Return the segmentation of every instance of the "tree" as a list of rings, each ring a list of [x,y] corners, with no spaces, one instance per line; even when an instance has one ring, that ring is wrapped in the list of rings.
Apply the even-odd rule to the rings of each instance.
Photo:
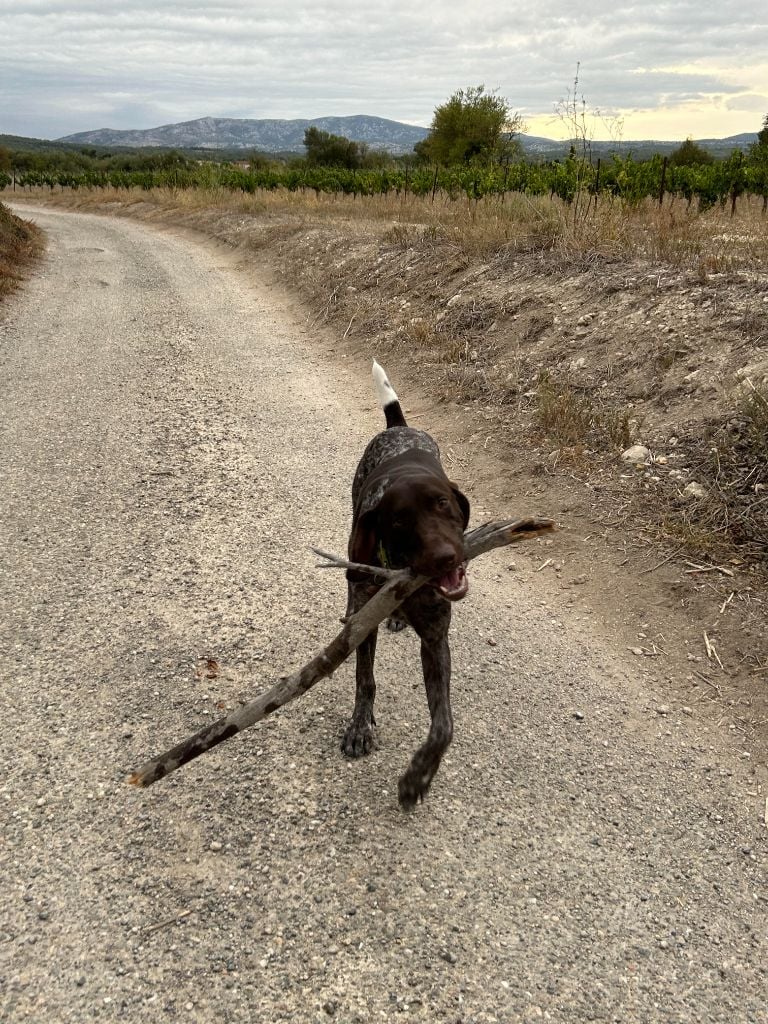
[[[455,92],[448,101],[435,109],[429,136],[416,147],[417,156],[445,165],[465,163],[487,163],[494,160],[509,159],[515,152],[514,138],[523,128],[520,115],[511,113],[508,101],[495,93],[486,93],[483,84]]]
[[[757,135],[757,141],[750,146],[749,153],[749,160],[752,164],[764,167],[768,165],[768,114],[766,114],[763,120],[763,125],[761,130]]]
[[[749,170],[752,180],[752,189],[763,198],[763,214],[768,213],[768,113],[763,120],[762,130],[757,135],[757,141],[750,146],[748,158]]]
[[[669,162],[672,166],[698,166],[714,163],[714,157],[689,137],[670,155]]]
[[[267,155],[258,151],[254,150],[247,155],[248,165],[250,171],[261,171],[269,169],[273,160]]]
[[[312,165],[334,166],[355,169],[360,167],[365,161],[368,149],[365,144],[353,141],[343,136],[338,136],[318,129],[313,125],[305,130],[304,143],[307,153],[307,162]]]

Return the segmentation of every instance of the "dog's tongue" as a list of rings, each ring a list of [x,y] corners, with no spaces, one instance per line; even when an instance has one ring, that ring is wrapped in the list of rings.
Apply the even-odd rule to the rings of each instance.
[[[439,578],[436,582],[436,586],[443,596],[451,600],[458,600],[464,597],[468,590],[468,579],[466,575],[466,562],[462,564],[450,572]]]

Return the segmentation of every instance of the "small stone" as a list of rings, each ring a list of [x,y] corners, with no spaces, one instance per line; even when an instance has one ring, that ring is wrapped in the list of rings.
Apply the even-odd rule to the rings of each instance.
[[[328,1016],[333,1016],[336,1012],[338,1004],[332,1000],[328,1000],[323,1003],[323,1009]]]
[[[84,975],[80,975],[75,978],[75,983],[77,987],[83,987],[86,981],[86,977]]]
[[[213,852],[220,852],[223,848],[223,844],[218,841],[212,841],[209,846],[209,849]]]
[[[668,715],[670,712],[670,706],[662,704],[656,707],[657,714],[664,716]]]
[[[573,712],[573,717],[578,721],[582,721],[585,717],[583,712],[577,710]]]
[[[628,649],[633,655],[638,656],[642,656],[644,652],[641,647],[629,647]]]
[[[692,481],[686,485],[682,492],[681,498],[685,501],[694,500],[699,500],[704,499],[707,495],[707,490],[700,484],[694,481]]]
[[[450,964],[454,964],[458,961],[456,957],[451,951],[443,950],[440,955],[443,960]]]
[[[621,459],[627,462],[646,464],[650,461],[650,450],[642,444],[636,444],[625,450],[622,454]]]

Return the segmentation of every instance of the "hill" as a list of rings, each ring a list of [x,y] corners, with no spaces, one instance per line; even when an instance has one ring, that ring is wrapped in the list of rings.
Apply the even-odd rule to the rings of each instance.
[[[124,130],[102,129],[78,133],[60,138],[58,142],[101,146],[195,148],[258,150],[265,153],[302,152],[305,129],[312,127],[367,144],[375,149],[383,149],[396,154],[410,152],[428,133],[426,128],[366,115],[347,117],[325,117],[313,119],[240,119],[205,117],[200,119],[143,130]]]
[[[71,134],[52,141],[0,135],[0,144],[11,149],[37,150],[55,147],[74,149],[86,146],[114,152],[141,149],[181,149],[198,158],[236,159],[244,151],[284,156],[304,153],[303,141],[306,128],[311,126],[367,144],[373,149],[385,150],[395,155],[410,153],[415,144],[428,135],[428,128],[366,115],[287,120],[273,119],[238,119],[209,117],[147,129],[126,130],[102,129]],[[632,154],[637,159],[646,159],[656,154],[669,155],[680,145],[680,141],[649,140],[608,141],[594,140],[589,147],[593,158]],[[519,138],[527,158],[543,160],[557,159],[567,155],[571,143],[523,133]],[[716,158],[726,157],[735,149],[746,150],[757,138],[757,132],[739,134],[720,139],[710,138],[695,140]]]

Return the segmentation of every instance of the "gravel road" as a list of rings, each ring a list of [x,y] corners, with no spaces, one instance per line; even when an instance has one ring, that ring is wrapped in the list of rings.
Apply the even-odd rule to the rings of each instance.
[[[427,714],[414,636],[382,635],[378,658],[380,747],[371,757],[347,764],[337,748],[354,693],[351,663],[303,699],[145,792],[125,785],[128,771],[304,662],[335,633],[344,605],[344,579],[314,570],[307,543],[345,550],[351,475],[363,445],[381,425],[366,367],[315,338],[282,291],[241,272],[226,253],[130,221],[15,207],[48,231],[49,257],[0,325],[2,748],[0,752],[0,1021],[5,1022],[372,1022],[385,1019],[461,1022],[768,1022],[766,830],[754,764],[734,739],[673,701],[595,637],[588,616],[563,618],[519,548],[493,553],[472,564],[470,597],[455,610],[453,638],[456,735],[427,802],[408,815],[398,810],[396,779],[427,730]],[[484,498],[471,493],[479,522]]]

